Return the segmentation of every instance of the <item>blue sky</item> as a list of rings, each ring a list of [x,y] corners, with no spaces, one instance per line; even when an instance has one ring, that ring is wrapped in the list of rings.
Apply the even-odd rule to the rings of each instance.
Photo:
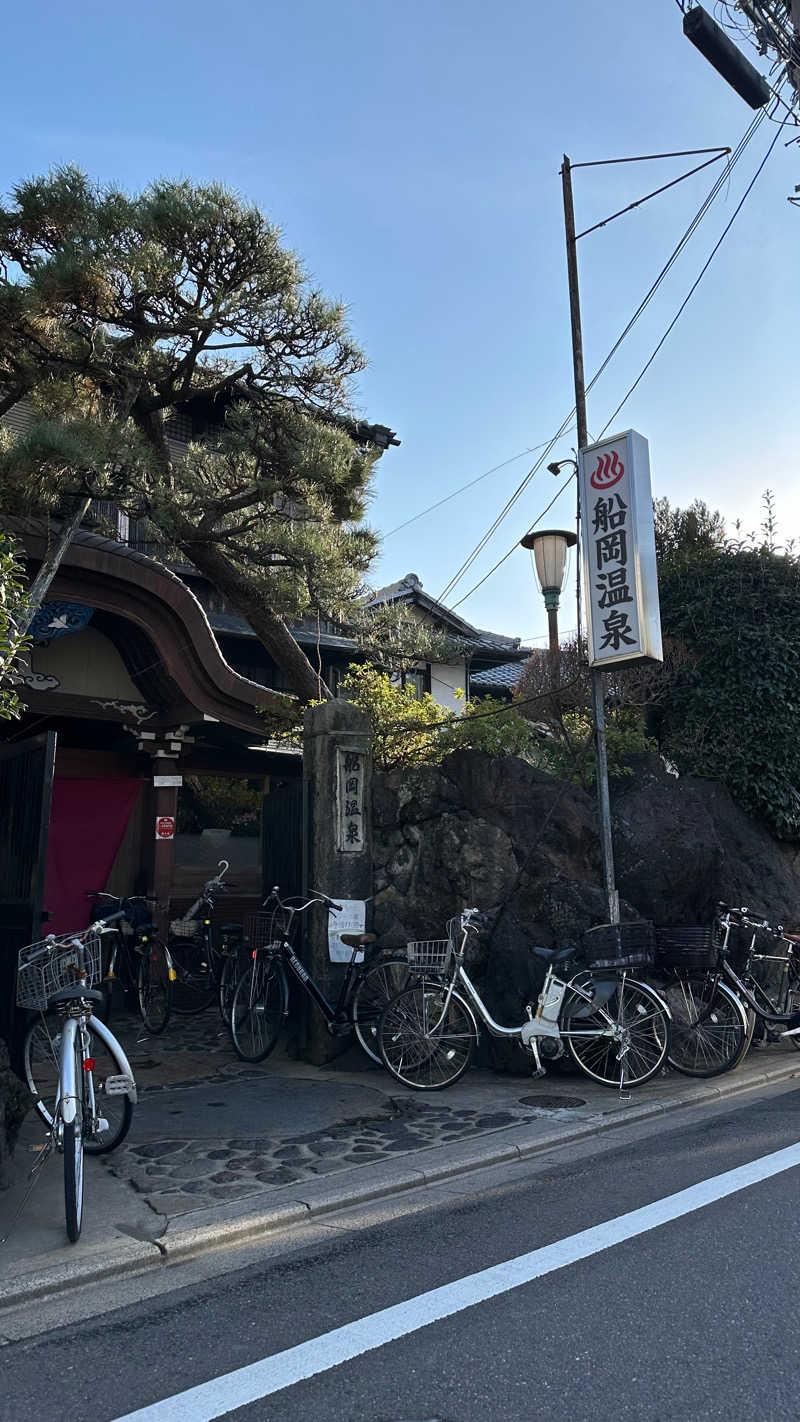
[[[128,8],[77,0],[71,8],[44,0],[5,15],[0,188],[66,160],[134,190],[156,175],[223,180],[263,206],[325,292],[347,301],[352,329],[371,360],[357,393],[362,413],[397,430],[403,444],[379,463],[370,521],[385,537],[376,585],[414,570],[437,597],[500,511],[536,456],[522,457],[396,534],[392,530],[463,484],[552,436],[573,403],[560,179],[561,154],[575,161],[736,144],[753,114],[684,38],[675,0],[494,0],[292,0],[243,0],[230,8],[200,0],[143,0]],[[748,529],[759,527],[762,490],[775,490],[781,536],[794,537],[800,523],[796,422],[799,211],[785,201],[800,178],[800,154],[787,129],[685,314],[614,427],[638,429],[649,438],[654,491],[682,505],[699,496]],[[622,329],[711,185],[711,169],[580,243],[586,370],[592,373]],[[596,436],[649,355],[695,278],[775,133],[766,121],[702,226],[589,400],[589,431]],[[547,627],[526,554],[518,549],[458,610],[477,625],[540,641]],[[691,159],[583,170],[574,176],[580,229],[691,166]],[[514,545],[552,497],[557,483],[543,468],[447,601],[453,606]],[[545,526],[570,526],[575,514],[571,488],[545,517]],[[572,594],[564,598],[561,628],[575,625]],[[550,458],[568,456],[572,440],[565,436]]]

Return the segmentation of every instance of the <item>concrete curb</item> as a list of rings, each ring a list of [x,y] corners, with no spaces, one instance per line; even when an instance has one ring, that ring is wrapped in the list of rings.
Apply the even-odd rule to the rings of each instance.
[[[208,1251],[243,1243],[294,1224],[430,1184],[439,1183],[477,1169],[518,1161],[624,1126],[689,1107],[726,1100],[763,1087],[800,1077],[800,1058],[794,1058],[741,1078],[720,1077],[670,1096],[636,1106],[628,1103],[591,1122],[559,1123],[558,1127],[543,1131],[540,1123],[501,1127],[480,1137],[445,1145],[431,1146],[408,1154],[401,1160],[354,1167],[304,1187],[286,1186],[284,1192],[271,1191],[263,1207],[247,1201],[192,1212],[191,1223],[169,1224],[163,1236],[149,1243],[126,1240],[58,1265],[35,1268],[0,1286],[0,1309],[117,1275],[148,1271],[163,1264],[188,1259]]]

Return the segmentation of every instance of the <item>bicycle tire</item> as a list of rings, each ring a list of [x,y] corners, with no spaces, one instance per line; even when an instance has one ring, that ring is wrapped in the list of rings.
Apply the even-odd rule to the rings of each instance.
[[[233,996],[230,1027],[231,1036],[235,1051],[242,1060],[253,1063],[265,1060],[277,1044],[288,1007],[288,988],[283,967],[275,958],[258,955],[240,977]]]
[[[380,1017],[378,1027],[378,1045],[384,1066],[396,1080],[414,1089],[430,1091],[444,1089],[454,1084],[469,1067],[478,1038],[478,1025],[471,1008],[464,998],[453,991],[441,1022],[447,984],[419,983],[402,992],[387,1005]]]
[[[217,985],[206,944],[171,937],[169,945],[175,975],[172,986],[172,1009],[176,1014],[187,1016],[197,1015],[207,1009],[217,997]]]
[[[23,1048],[23,1065],[26,1082],[35,1099],[34,1104],[37,1113],[48,1130],[52,1128],[57,1099],[60,1069],[59,1056],[61,1019],[53,1012],[40,1016],[31,1023],[26,1033]],[[87,1154],[97,1155],[109,1153],[126,1137],[132,1124],[133,1104],[126,1094],[107,1096],[101,1092],[102,1108],[101,1113],[108,1121],[108,1130],[96,1137],[86,1136],[83,1148]],[[124,1061],[100,1037],[91,1018],[88,1024],[91,1042],[91,1054],[96,1064],[92,1074],[95,1085],[108,1075],[122,1075],[125,1070]]]
[[[70,1243],[76,1243],[80,1236],[83,1217],[84,1177],[84,1129],[86,1100],[85,1077],[82,1052],[80,1048],[80,1033],[78,1033],[75,1045],[75,1079],[77,1088],[74,1119],[70,1122],[62,1121],[62,1147],[63,1151],[65,1211],[67,1235]]]
[[[786,1012],[800,1012],[800,966],[794,956],[789,966],[789,975],[786,987]],[[787,1037],[783,1040],[791,1043],[795,1050],[800,1053],[800,1037]]]
[[[575,1062],[586,1075],[604,1085],[618,1089],[641,1085],[654,1076],[666,1062],[669,1046],[669,1017],[659,996],[651,987],[620,973],[613,992],[606,1003],[578,1019],[581,1031],[591,1030],[592,1021],[597,1023],[597,1037],[566,1038],[568,1048]],[[617,1029],[628,1033],[628,1041],[614,1039],[606,1034],[610,1019]]]
[[[168,956],[165,946],[158,940],[150,940],[141,944],[137,977],[137,998],[139,1010],[145,1030],[152,1035],[158,1035],[164,1031],[170,1018],[172,1007],[172,986]]]
[[[230,953],[225,959],[219,981],[218,992],[218,1002],[220,1015],[224,1024],[230,1029],[233,1000],[240,974],[238,960],[236,955]]]
[[[714,980],[706,975],[682,974],[674,981],[666,984],[660,989],[671,1011],[671,1038],[667,1064],[682,1074],[695,1077],[710,1078],[734,1069],[741,1061],[749,1047],[752,1031],[751,1017],[743,1003],[727,984],[718,981],[712,1001],[710,995]]]
[[[382,1064],[378,1043],[378,1024],[383,1010],[394,997],[411,985],[412,974],[407,957],[397,955],[377,961],[366,969],[355,990],[350,1006],[350,1016],[354,1032],[362,1049],[372,1061]]]

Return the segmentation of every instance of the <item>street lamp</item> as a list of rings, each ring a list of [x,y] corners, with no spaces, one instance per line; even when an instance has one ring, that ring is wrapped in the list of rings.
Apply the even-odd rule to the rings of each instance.
[[[565,530],[544,530],[526,534],[520,541],[520,545],[531,551],[533,564],[548,616],[550,674],[551,686],[555,691],[559,680],[559,644],[557,615],[566,572],[568,550],[577,543],[577,536],[574,532]]]

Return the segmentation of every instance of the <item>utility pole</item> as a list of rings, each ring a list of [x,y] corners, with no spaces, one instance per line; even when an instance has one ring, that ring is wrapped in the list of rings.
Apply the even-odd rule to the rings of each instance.
[[[599,669],[592,669],[591,678],[595,749],[596,780],[601,839],[602,868],[609,923],[619,923],[619,898],[615,883],[615,877],[608,774],[604,699],[605,695],[605,673]],[[589,442],[587,424],[585,383],[577,258],[577,244],[570,160],[565,154],[561,171],[562,181],[572,344],[578,451],[585,449]]]

